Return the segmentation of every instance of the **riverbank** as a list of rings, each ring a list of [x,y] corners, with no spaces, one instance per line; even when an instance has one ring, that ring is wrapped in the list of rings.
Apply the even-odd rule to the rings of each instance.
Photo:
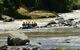
[[[0,32],[0,35],[3,36],[8,36],[10,32],[12,35],[13,33],[18,35],[19,32],[21,35],[24,34],[29,37],[61,37],[74,36],[80,36],[80,32],[75,32],[67,31],[59,32],[61,31],[51,32],[25,32],[13,31],[9,31],[5,32]]]
[[[61,37],[74,36],[80,36],[80,32],[23,32],[29,37]]]

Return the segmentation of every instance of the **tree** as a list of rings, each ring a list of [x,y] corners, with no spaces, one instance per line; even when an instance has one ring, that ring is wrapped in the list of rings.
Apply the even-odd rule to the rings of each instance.
[[[71,11],[73,7],[72,4],[73,6],[73,0],[51,0],[50,3],[51,1],[51,6],[52,10],[59,12],[64,12]]]
[[[33,10],[49,10],[49,11],[55,11],[55,12],[68,12],[71,11],[72,9],[77,9],[77,8],[80,8],[80,5],[79,4],[77,4],[79,0],[0,0],[0,16],[1,14],[6,14],[6,15],[14,17],[14,18],[19,18],[15,16],[19,16],[20,18],[23,17],[16,11],[20,6],[25,5],[25,7],[27,7],[29,10],[33,11]],[[21,16],[21,17],[20,16]]]
[[[3,7],[4,0],[0,0],[0,20],[2,18],[1,15],[2,15],[4,10],[4,5]]]
[[[80,9],[80,0],[74,0],[73,3],[73,9]]]

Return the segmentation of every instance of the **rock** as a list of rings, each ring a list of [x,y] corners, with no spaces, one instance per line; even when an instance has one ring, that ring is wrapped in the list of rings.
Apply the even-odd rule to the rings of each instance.
[[[9,22],[14,21],[14,18],[4,15],[2,15],[3,21],[5,22]]]
[[[22,45],[26,45],[27,42],[29,45],[30,41],[27,36],[28,35],[23,34],[25,33],[20,32],[16,32],[12,31],[13,32],[9,32],[8,36],[9,35],[7,42],[8,45],[11,46],[15,46],[16,45],[17,46]]]
[[[28,39],[23,40],[19,38],[11,38],[9,35],[7,43],[9,46],[15,46],[16,45],[17,46],[22,45],[26,45],[26,43],[30,43],[30,40]]]

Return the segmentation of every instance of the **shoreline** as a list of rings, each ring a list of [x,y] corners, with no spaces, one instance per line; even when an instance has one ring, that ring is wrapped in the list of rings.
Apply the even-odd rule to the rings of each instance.
[[[47,32],[49,31],[45,32],[39,32],[35,31],[37,32],[32,32],[22,31],[10,31],[0,32],[0,35],[8,35],[8,33],[12,33],[13,32],[13,33],[17,32],[23,34],[23,32],[26,36],[31,37],[61,37],[74,36],[80,36],[80,32],[78,29],[79,32],[78,32],[74,30],[75,31],[59,31]]]
[[[74,36],[80,36],[80,32],[23,32],[29,37],[61,37]]]

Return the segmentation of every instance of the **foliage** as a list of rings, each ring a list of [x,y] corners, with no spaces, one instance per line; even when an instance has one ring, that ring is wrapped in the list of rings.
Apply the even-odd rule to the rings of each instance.
[[[79,9],[80,7],[79,0],[0,0],[0,15],[4,14],[15,18],[25,18],[28,16],[26,15],[21,15],[24,13],[21,13],[21,14],[16,11],[18,9],[20,9],[18,8],[22,5],[25,5],[25,7],[28,7],[28,11],[39,10],[45,10],[59,12],[68,12],[73,10],[71,9]]]
[[[1,46],[0,49],[1,50],[3,50]]]
[[[73,9],[80,9],[80,0],[74,0],[73,5]]]
[[[78,49],[70,48],[65,48],[65,49],[66,50],[76,50]],[[64,50],[64,49],[60,48],[55,48],[57,49],[49,49],[52,50]]]

